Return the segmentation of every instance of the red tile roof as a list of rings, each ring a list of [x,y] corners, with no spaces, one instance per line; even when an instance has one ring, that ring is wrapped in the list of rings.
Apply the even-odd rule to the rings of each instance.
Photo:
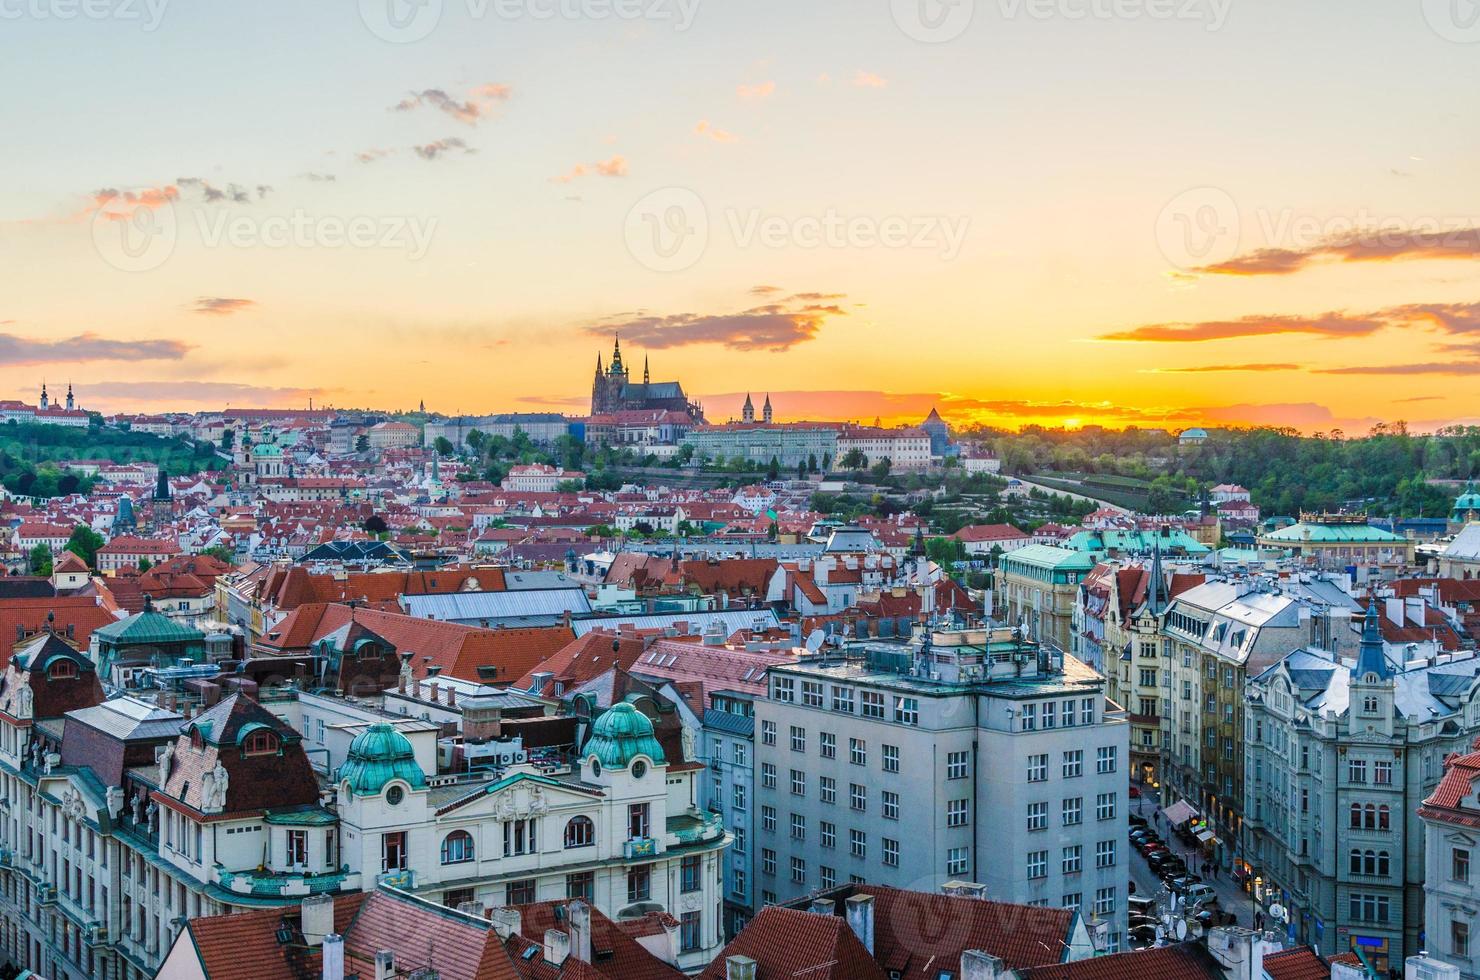
[[[1330,980],[1330,966],[1308,946],[1300,946],[1278,952],[1265,954],[1263,961],[1264,970],[1272,980]]]
[[[757,961],[759,977],[805,977],[809,980],[885,980],[886,975],[853,933],[843,917],[836,915],[823,915],[774,906],[764,908],[723,950],[699,976],[701,980],[725,980],[726,957],[739,955]]]
[[[1076,913],[1067,909],[1051,909],[965,897],[868,885],[854,887],[853,894],[869,894],[875,897],[875,957],[888,968],[901,970],[901,980],[934,980],[941,962],[958,962],[962,951],[976,948],[1001,958],[1008,969],[1017,970],[1060,962],[1066,953]],[[941,929],[941,923],[950,923],[950,928]]]
[[[520,955],[527,946],[512,950],[514,962],[523,980],[582,980],[587,977],[614,980],[680,980],[684,975],[649,952],[627,928],[628,922],[615,923],[592,906],[591,911],[592,962],[588,965],[569,957],[560,970],[541,960],[525,961]],[[555,909],[567,907],[565,902],[546,902],[520,906],[522,937],[530,944],[542,946],[545,931],[554,927],[568,932],[568,919],[556,920]],[[633,922],[644,925],[647,917]]]
[[[1184,943],[1176,945],[1113,954],[1029,969],[1021,973],[1022,980],[1224,980],[1224,971],[1200,943]]]
[[[275,934],[285,915],[285,909],[271,908],[191,919],[176,943],[193,942],[196,954],[208,980],[310,980],[322,975],[321,953],[278,944]],[[342,935],[368,896],[365,892],[335,897],[334,912],[335,930]],[[293,917],[297,910],[286,913]]]

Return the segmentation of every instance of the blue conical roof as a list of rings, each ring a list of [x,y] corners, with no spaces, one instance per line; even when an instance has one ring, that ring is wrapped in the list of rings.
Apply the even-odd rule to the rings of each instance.
[[[1394,671],[1385,654],[1379,620],[1378,601],[1375,596],[1370,598],[1364,619],[1362,636],[1358,656],[1352,670],[1352,677],[1359,678],[1374,675],[1381,679],[1392,678]]]

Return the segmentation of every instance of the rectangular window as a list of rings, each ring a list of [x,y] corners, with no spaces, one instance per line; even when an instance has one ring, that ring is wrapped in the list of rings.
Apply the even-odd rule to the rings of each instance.
[[[1098,889],[1095,896],[1094,913],[1103,916],[1112,915],[1116,909],[1116,888],[1112,886]]]
[[[821,732],[819,735],[819,748],[820,756],[825,759],[832,759],[836,757],[836,737],[834,733],[828,732]]]
[[[594,872],[587,871],[568,874],[566,878],[567,899],[580,899],[590,902],[594,900]]]
[[[1356,784],[1363,784],[1367,782],[1366,773],[1366,760],[1358,759],[1348,759],[1348,782]]]
[[[1072,826],[1079,825],[1082,821],[1082,798],[1075,797],[1062,799],[1061,812],[1063,826]]]
[[[805,752],[806,746],[806,733],[804,728],[797,726],[790,726],[790,747],[793,752]]]
[[[805,796],[805,773],[801,770],[794,769],[790,771],[790,791],[793,796]]]
[[[1375,761],[1373,765],[1373,782],[1377,785],[1392,785],[1393,763],[1390,761]]]
[[[806,840],[806,825],[805,816],[794,813],[790,815],[790,828],[791,838],[795,840],[802,841]]]
[[[895,820],[899,820],[899,797],[897,793],[883,790],[881,798],[882,814],[885,819]]]
[[[1075,723],[1074,702],[1071,700],[1067,700],[1062,703],[1062,723],[1063,727],[1074,727]]]
[[[898,773],[900,770],[900,754],[898,746],[885,744],[882,748],[883,756],[883,768],[886,773]]]
[[[650,837],[650,806],[646,803],[629,805],[629,839],[640,839]],[[531,834],[531,848],[532,844],[532,832]]]
[[[819,794],[822,802],[828,804],[834,804],[836,801],[836,782],[833,777],[823,776],[819,778]]]
[[[1061,907],[1077,911],[1082,903],[1082,894],[1077,893],[1065,893],[1062,898],[1061,903]]]
[[[885,866],[895,867],[899,867],[899,841],[883,837],[882,841],[883,855],[882,859]]]
[[[761,732],[763,745],[770,746],[776,745],[777,737],[777,727],[774,722],[763,720],[761,723]]]
[[[1048,802],[1033,802],[1028,804],[1027,827],[1028,831],[1046,830],[1048,821]]]
[[[1063,847],[1061,867],[1064,874],[1079,873],[1082,869],[1082,846],[1078,845]]]
[[[405,830],[382,834],[382,871],[387,872],[403,870],[407,867],[407,838]]]
[[[826,848],[834,848],[836,845],[836,825],[827,821],[819,821],[819,833],[821,845]]]
[[[870,691],[861,691],[860,695],[862,712],[862,717],[880,719],[884,718],[884,695],[878,692]]]
[[[1028,756],[1027,782],[1039,782],[1047,780],[1048,754],[1036,754]]]
[[[821,708],[824,702],[822,684],[819,682],[803,681],[801,685],[802,697],[802,702],[805,706]]]
[[[1451,867],[1451,879],[1457,882],[1468,882],[1470,878],[1470,851],[1466,848],[1454,848],[1452,852]]]
[[[506,887],[506,905],[523,905],[533,903],[536,899],[536,881],[532,878],[507,882]]]
[[[1109,774],[1116,772],[1117,762],[1117,746],[1102,746],[1097,749],[1097,758],[1096,762],[1098,774]]]
[[[1027,703],[1022,706],[1021,721],[1020,730],[1027,731],[1035,730],[1037,726],[1037,705],[1033,703]]]
[[[1026,863],[1026,875],[1028,879],[1039,879],[1047,877],[1047,850],[1036,850],[1028,852]]]
[[[680,919],[680,927],[681,951],[690,952],[700,949],[702,944],[701,927],[701,913],[697,911],[682,912]]]
[[[865,741],[857,738],[850,738],[850,763],[854,765],[863,766],[867,765],[867,747]]]
[[[1057,703],[1053,701],[1048,701],[1043,704],[1042,718],[1042,727],[1045,729],[1052,729],[1057,727]]]
[[[819,867],[819,884],[822,889],[830,889],[836,886],[837,880],[836,869],[821,864]]]
[[[1117,809],[1117,797],[1115,793],[1099,793],[1096,799],[1096,816],[1098,820],[1107,820],[1115,818]]]
[[[798,856],[792,856],[790,859],[790,874],[792,882],[799,884],[805,884],[807,879],[806,876],[806,863],[804,859]]]
[[[855,857],[862,858],[866,858],[867,854],[866,834],[861,830],[857,829],[850,829],[850,853]]]
[[[773,678],[772,696],[775,701],[789,703],[794,702],[794,681],[791,677],[778,676]]]
[[[774,832],[776,828],[776,811],[774,807],[764,804],[761,808],[762,826],[763,830],[769,832]]]
[[[744,812],[747,806],[746,795],[746,787],[742,784],[737,783],[733,788],[733,807],[736,812]]]
[[[1115,867],[1117,840],[1111,839],[1097,842],[1096,847],[1096,864],[1097,868]]]
[[[776,766],[772,763],[762,763],[761,773],[763,788],[772,789],[776,788],[777,782],[777,771]]]
[[[832,691],[832,710],[844,713],[853,713],[854,707],[854,696],[852,688],[833,686]]]
[[[745,743],[737,741],[733,745],[732,756],[733,762],[736,766],[745,767],[748,763],[748,751]]]
[[[1470,928],[1468,922],[1457,920],[1452,920],[1450,925],[1451,935],[1451,952],[1454,957],[1468,959],[1470,954]]]
[[[854,783],[850,783],[850,809],[857,811],[865,811],[867,803],[867,791],[864,785]]]
[[[1081,699],[1081,725],[1088,726],[1094,724],[1095,699],[1091,697]]]
[[[1072,750],[1063,752],[1062,765],[1062,774],[1064,778],[1072,778],[1081,776],[1083,771],[1083,750]]]
[[[947,778],[953,780],[966,778],[969,772],[969,753],[965,751],[948,752],[947,763]]]
[[[946,872],[949,877],[961,878],[970,874],[969,851],[967,847],[955,847],[948,850]]]
[[[763,874],[770,876],[774,876],[776,872],[776,852],[771,849],[762,849],[762,868]]]
[[[690,855],[682,857],[680,865],[680,882],[681,892],[686,893],[699,891],[702,887],[701,872],[701,855]]]

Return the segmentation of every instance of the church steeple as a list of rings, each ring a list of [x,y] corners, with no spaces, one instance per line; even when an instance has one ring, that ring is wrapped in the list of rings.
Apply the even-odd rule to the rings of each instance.
[[[1369,675],[1375,676],[1380,680],[1390,679],[1394,673],[1392,666],[1385,654],[1379,619],[1379,600],[1374,593],[1369,598],[1369,602],[1364,618],[1362,636],[1357,659],[1351,672],[1353,678],[1363,678]]]
[[[742,421],[746,423],[753,423],[755,420],[755,411],[751,397],[748,392],[742,410]]]
[[[649,384],[650,380],[649,367],[649,358],[645,355],[644,360],[643,383],[645,386]]]
[[[763,408],[763,421],[767,424],[771,424],[773,420],[773,412],[771,402],[767,393]]]
[[[609,370],[610,374],[616,376],[620,375],[625,376],[627,372],[624,368],[620,348],[620,339],[617,335],[614,340],[614,349]]]
[[[44,410],[49,407],[49,397],[45,381],[43,381],[40,397],[39,407]]]
[[[72,385],[69,381],[68,385],[66,399],[66,409],[72,412],[75,408],[75,403]]]

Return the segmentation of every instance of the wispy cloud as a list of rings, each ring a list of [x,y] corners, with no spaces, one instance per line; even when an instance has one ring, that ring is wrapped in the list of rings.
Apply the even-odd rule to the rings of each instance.
[[[859,69],[853,77],[852,84],[857,87],[881,89],[887,87],[888,80],[875,73]]]
[[[1259,249],[1195,270],[1204,274],[1239,276],[1290,275],[1322,262],[1342,263],[1385,262],[1415,259],[1480,259],[1480,228],[1461,227],[1453,229],[1392,229],[1367,231],[1329,238],[1314,245],[1301,248],[1267,248]]]
[[[192,349],[192,345],[176,340],[145,340],[133,341],[104,338],[95,333],[87,332],[72,337],[53,340],[22,337],[11,334],[0,334],[0,364],[17,366],[90,361],[135,361],[182,358]]]
[[[768,98],[776,91],[776,83],[772,80],[753,84],[742,84],[737,87],[737,94],[741,99],[752,100],[760,100]]]
[[[739,141],[739,137],[732,133],[714,126],[707,120],[701,120],[694,128],[695,134],[719,143],[731,143]]]
[[[371,148],[366,150],[360,151],[355,154],[356,160],[361,163],[367,164],[376,162],[388,156],[393,155],[395,151],[393,149],[379,148]]]
[[[317,172],[307,172],[300,175],[301,178],[315,183],[334,182],[337,180],[337,176],[333,174]]]
[[[251,188],[235,183],[227,183],[224,188],[215,185],[205,178],[195,177],[180,177],[174,183],[180,187],[196,189],[200,192],[202,200],[206,203],[228,202],[242,204],[250,203],[254,200]],[[267,185],[256,185],[256,200],[264,199],[273,189]]]
[[[1473,361],[1458,361],[1402,363],[1315,369],[1314,373],[1332,375],[1398,376],[1438,375],[1443,376],[1471,376],[1480,375],[1480,360]]]
[[[489,83],[473,88],[466,99],[458,99],[441,88],[431,88],[412,93],[390,108],[397,112],[408,112],[423,108],[431,108],[469,126],[475,126],[488,117],[493,107],[510,99],[513,90],[507,85],[496,83]]]
[[[223,406],[229,403],[239,406],[275,407],[285,405],[302,405],[311,397],[318,397],[328,390],[306,387],[272,387],[229,382],[157,379],[153,380],[107,381],[76,385],[78,395],[90,399],[103,399],[115,402],[144,404],[157,407],[163,402],[184,402]]]
[[[257,305],[254,300],[242,298],[214,297],[199,297],[193,305],[192,312],[203,315],[220,316],[227,316],[253,308]]]
[[[464,140],[458,137],[449,137],[411,147],[417,156],[424,160],[434,161],[456,150],[466,154],[478,152],[469,146]]]
[[[1332,312],[1312,317],[1284,315],[1269,316],[1253,315],[1231,320],[1155,323],[1103,334],[1098,339],[1114,341],[1142,341],[1180,343],[1287,334],[1307,334],[1331,337],[1349,337],[1370,335],[1388,325],[1388,320],[1372,316],[1355,316],[1339,312]]]
[[[584,328],[587,333],[604,337],[615,331],[637,346],[659,348],[712,344],[739,351],[784,351],[814,338],[829,318],[848,315],[841,307],[834,305],[769,304],[730,314],[677,314],[662,316],[639,315],[621,319],[608,319]]]
[[[1174,374],[1262,372],[1282,372],[1299,370],[1301,366],[1291,363],[1249,363],[1245,364],[1213,365],[1182,367],[1165,367],[1148,369],[1148,373]]]
[[[626,177],[629,173],[629,164],[625,157],[617,153],[608,159],[587,164],[583,163],[577,164],[565,173],[551,178],[552,181],[559,183],[570,183],[585,176]]]

